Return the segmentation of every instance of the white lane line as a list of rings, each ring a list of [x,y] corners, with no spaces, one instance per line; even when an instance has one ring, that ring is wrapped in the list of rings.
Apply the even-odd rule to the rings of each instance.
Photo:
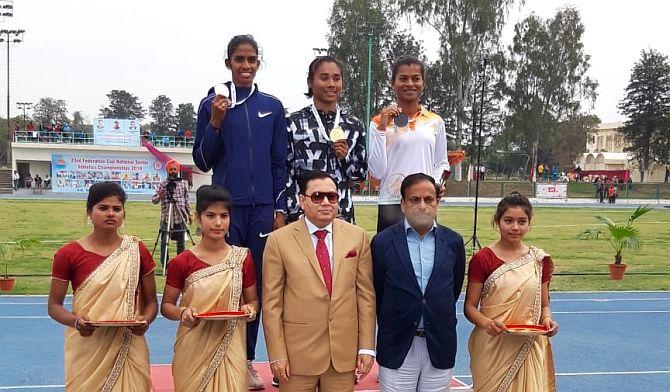
[[[670,313],[670,310],[629,310],[615,311],[617,310],[611,311],[597,311],[552,311],[552,314],[627,314],[650,313]]]
[[[32,306],[37,305],[46,306],[48,302],[0,302],[0,305],[26,305]],[[72,305],[72,303],[65,302],[64,305]]]
[[[533,229],[546,228],[559,228],[578,227],[580,228],[586,226],[598,226],[598,223],[594,223],[588,222],[590,223],[574,224],[547,225],[533,225]],[[667,224],[667,221],[643,221],[645,222],[640,221],[635,223],[640,224],[647,224],[651,225],[662,224]],[[468,230],[472,230],[472,227],[467,228],[459,227],[455,228],[451,227],[450,228],[459,232],[467,232]],[[482,226],[482,230],[495,230],[494,228],[486,226]]]
[[[613,302],[620,302],[637,301],[641,302],[650,301],[650,302],[657,301],[670,301],[670,297],[662,298],[664,297],[659,297],[655,298],[579,298],[571,299],[559,298],[555,298],[551,299],[551,302]]]
[[[641,310],[637,311],[633,310],[611,311],[595,311],[552,311],[553,314],[661,314],[670,313],[670,310]],[[6,319],[10,320],[19,319],[50,319],[50,316],[0,316],[0,319]],[[458,312],[457,311],[457,315],[462,316],[465,314]],[[162,318],[162,316],[158,314],[157,318]]]
[[[22,385],[18,386],[0,386],[0,390],[12,390],[31,389],[37,389],[58,388],[63,388],[66,386],[64,385]]]
[[[670,370],[655,370],[653,371],[620,371],[604,372],[606,371],[598,372],[572,372],[556,373],[556,376],[567,377],[592,376],[615,376],[646,375],[661,375],[670,374]],[[470,379],[473,377],[469,375],[455,375],[452,377],[459,378],[465,378]]]
[[[600,376],[623,375],[655,375],[659,374],[661,375],[666,374],[670,374],[670,370],[658,370],[656,371],[629,371],[607,372],[590,372],[568,373],[557,373],[556,376]]]

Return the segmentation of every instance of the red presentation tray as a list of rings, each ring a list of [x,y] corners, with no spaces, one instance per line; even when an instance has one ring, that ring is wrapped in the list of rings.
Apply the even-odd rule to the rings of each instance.
[[[248,317],[246,313],[241,311],[215,311],[213,312],[209,312],[196,314],[195,317],[204,320],[210,321],[210,320],[214,321],[219,320],[229,320]]]
[[[146,321],[128,320],[92,320],[90,321],[84,321],[88,324],[97,327],[131,327],[140,326],[146,324]]]
[[[514,324],[506,325],[507,330],[506,332],[510,334],[517,335],[545,335],[547,332],[547,328],[543,325],[526,325]]]

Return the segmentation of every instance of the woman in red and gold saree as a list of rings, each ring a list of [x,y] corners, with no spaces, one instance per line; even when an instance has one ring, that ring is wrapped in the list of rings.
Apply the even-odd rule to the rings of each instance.
[[[473,378],[473,387],[476,392],[556,392],[553,359],[549,337],[554,336],[558,327],[551,314],[548,288],[554,266],[548,254],[541,250],[523,243],[523,238],[528,231],[532,213],[532,206],[526,197],[514,192],[501,199],[493,219],[500,232],[500,239],[476,253],[470,262],[468,274],[468,285],[464,309],[466,316],[475,326],[468,343],[471,361],[470,365]],[[525,325],[543,325],[547,330],[547,335],[516,335],[503,333],[510,324]]]
[[[90,187],[87,203],[88,220],[93,227],[92,233],[59,249],[54,258],[51,286],[48,305],[49,316],[68,327],[65,332],[65,382],[67,391],[151,391],[149,353],[144,334],[157,314],[156,288],[153,271],[156,265],[148,249],[135,237],[118,235],[118,229],[123,222],[126,196],[122,188],[116,183],[100,182]],[[130,328],[120,327],[93,327],[88,321],[145,321],[143,325]],[[71,312],[64,308],[63,303],[70,281],[73,287],[73,303]]]
[[[172,368],[175,391],[247,392],[247,378],[245,322],[254,319],[258,310],[254,264],[248,249],[228,245],[226,240],[230,219],[231,201],[226,191],[210,186],[202,186],[197,193],[197,220],[202,232],[202,241],[191,249],[184,252],[169,262],[167,279],[161,307],[162,314],[168,319],[180,321],[174,348]],[[214,311],[238,311],[246,313],[246,318],[223,321],[208,321],[199,319],[196,314]],[[182,296],[178,307],[177,301]]]

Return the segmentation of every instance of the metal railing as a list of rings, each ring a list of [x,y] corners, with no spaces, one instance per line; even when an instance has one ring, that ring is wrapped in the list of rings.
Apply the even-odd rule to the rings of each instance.
[[[45,143],[91,145],[94,144],[94,138],[92,134],[78,131],[64,132],[30,131],[14,131],[13,141],[20,143]],[[150,136],[143,136],[157,147],[192,147],[194,142],[194,137],[188,138],[181,136]]]

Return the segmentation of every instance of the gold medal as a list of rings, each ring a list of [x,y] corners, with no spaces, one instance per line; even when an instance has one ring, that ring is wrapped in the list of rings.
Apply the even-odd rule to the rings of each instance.
[[[332,142],[336,142],[340,140],[345,139],[345,135],[343,129],[340,127],[335,127],[331,130],[330,134],[330,138]]]

